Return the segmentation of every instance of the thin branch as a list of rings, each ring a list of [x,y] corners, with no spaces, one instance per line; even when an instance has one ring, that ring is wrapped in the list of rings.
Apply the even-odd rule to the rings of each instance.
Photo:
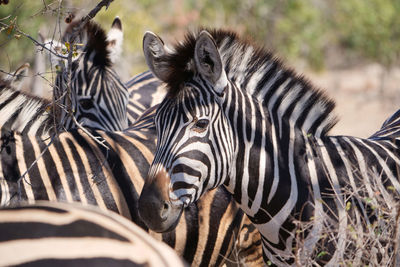
[[[100,139],[100,138],[95,136],[88,131],[84,126],[79,123],[73,115],[72,114],[72,118],[78,129],[80,129],[90,137],[97,143],[102,146],[108,150],[109,150],[109,148],[106,144],[105,146],[106,141],[105,139],[101,140]]]
[[[52,54],[58,57],[63,59],[67,59],[67,57],[57,53],[54,51],[46,47],[46,45],[41,43],[34,38],[28,34],[22,31],[16,26],[15,29],[16,32],[24,36],[29,39],[37,46],[41,47],[46,50],[50,52]],[[11,25],[1,22],[0,20],[0,26],[8,27]]]
[[[78,35],[84,28],[89,21],[95,17],[100,10],[104,7],[107,9],[113,0],[102,0],[101,2],[97,4],[97,6],[90,11],[86,16],[82,17],[81,21],[78,26],[74,28],[72,33],[71,36],[70,42],[73,43]],[[72,53],[71,50],[70,53]]]

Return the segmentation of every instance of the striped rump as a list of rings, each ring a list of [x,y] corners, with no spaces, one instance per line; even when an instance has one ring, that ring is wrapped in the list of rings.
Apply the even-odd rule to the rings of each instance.
[[[180,259],[170,247],[154,239],[136,225],[124,218],[114,213],[101,211],[95,207],[81,206],[77,204],[39,202],[35,204],[4,208],[0,210],[0,260],[0,266],[6,266],[28,264],[32,266],[170,266],[185,266],[184,262]]]

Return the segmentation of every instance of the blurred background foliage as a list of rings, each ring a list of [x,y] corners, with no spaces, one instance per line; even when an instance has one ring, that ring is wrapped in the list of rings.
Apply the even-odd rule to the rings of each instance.
[[[124,54],[118,67],[124,79],[146,69],[142,53],[141,43],[144,31],[150,30],[158,34],[166,41],[173,41],[181,38],[187,29],[195,29],[200,26],[228,28],[248,36],[276,52],[293,66],[318,70],[326,68],[343,68],[351,65],[369,62],[377,62],[388,68],[400,64],[400,0],[249,0],[245,1],[239,0],[168,0],[164,1],[146,0],[115,0],[105,12],[104,8],[94,19],[108,30],[114,17],[118,15],[123,22],[124,36]],[[99,1],[66,0],[62,1],[46,0],[39,1],[11,0],[7,6],[0,5],[0,21],[9,25],[18,25],[19,29],[37,39],[39,30],[48,37],[60,38],[60,34],[66,26],[64,19],[72,12],[83,15],[90,11]],[[2,27],[0,34],[0,69],[11,72],[24,62],[33,63],[36,48],[30,40],[16,33],[13,27]]]

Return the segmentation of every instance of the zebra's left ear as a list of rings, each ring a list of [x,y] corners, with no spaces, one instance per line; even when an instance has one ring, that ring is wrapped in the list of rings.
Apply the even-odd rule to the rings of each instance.
[[[107,35],[107,42],[108,40],[107,51],[108,49],[110,59],[113,64],[119,59],[122,52],[123,38],[122,23],[118,16],[113,20],[112,26]]]
[[[225,89],[228,81],[224,69],[221,57],[216,44],[212,36],[206,31],[202,31],[199,35],[196,41],[195,47],[194,56],[196,67],[199,73],[213,85],[215,92],[219,95],[223,95]]]
[[[67,55],[67,50],[65,45],[60,42],[54,40],[50,38],[46,39],[45,38],[44,44],[46,48],[47,48],[45,52],[47,53],[50,58],[50,63],[51,61],[52,66],[58,66],[62,68],[64,68],[67,64],[67,60],[64,59],[55,55],[56,54],[63,56]],[[53,53],[49,52],[52,51]]]

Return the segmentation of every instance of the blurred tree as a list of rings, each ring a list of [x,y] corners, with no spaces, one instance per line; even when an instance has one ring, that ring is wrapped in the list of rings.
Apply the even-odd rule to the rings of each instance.
[[[368,60],[380,63],[388,67],[399,63],[400,45],[400,0],[342,0],[338,1],[328,0],[250,0],[246,1],[232,0],[168,0],[164,1],[146,0],[115,0],[107,11],[102,10],[95,19],[107,29],[116,15],[122,18],[125,36],[123,60],[121,69],[131,75],[146,69],[143,58],[141,45],[143,33],[148,30],[158,33],[168,42],[181,38],[184,31],[202,26],[228,28],[250,36],[257,41],[264,44],[292,62],[304,61],[313,69],[322,69],[326,64],[328,48],[335,47],[340,50],[343,62],[347,63],[349,56],[357,55],[358,60]],[[25,32],[36,38],[40,25],[47,25],[46,34],[58,38],[65,24],[61,23],[56,26],[56,22],[60,22],[72,12],[83,14],[99,2],[96,0],[45,0],[41,1],[11,1],[8,5],[0,7],[0,21],[8,24],[15,23]],[[28,39],[16,35],[14,31],[2,27],[0,35],[0,67],[9,71],[24,62],[33,60],[35,48]],[[62,18],[57,20],[59,12]],[[60,3],[62,8],[58,10]]]
[[[400,1],[396,0],[370,0],[356,1],[336,1],[335,29],[343,46],[362,57],[378,62],[387,67],[399,62],[400,48]]]
[[[47,22],[53,23],[54,21],[52,14],[58,7],[57,2],[49,0],[45,0],[43,1],[11,1],[6,5],[0,7],[0,22],[13,26],[9,27],[0,27],[0,65],[1,69],[10,71],[16,68],[24,62],[32,62],[34,58],[35,47],[29,39],[23,37],[15,31],[15,27],[21,28],[21,30],[37,39],[39,26]]]

